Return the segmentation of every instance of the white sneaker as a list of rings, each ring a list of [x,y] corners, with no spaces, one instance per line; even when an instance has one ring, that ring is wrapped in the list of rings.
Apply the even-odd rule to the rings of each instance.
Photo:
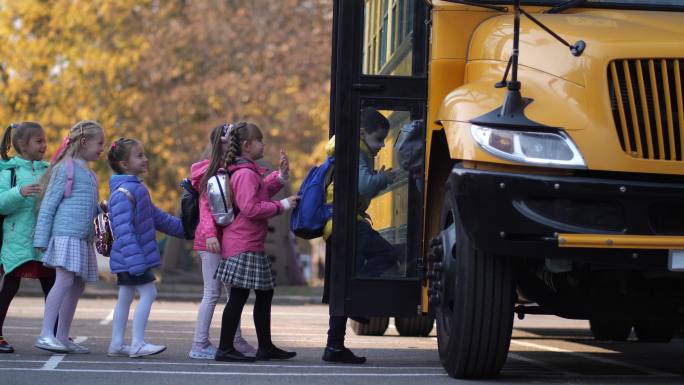
[[[35,347],[55,353],[68,353],[68,348],[63,344],[56,338],[52,336],[39,336],[36,341],[34,345]]]
[[[108,352],[107,355],[111,357],[128,357],[130,353],[130,346],[126,345],[122,345],[118,347],[109,346]]]
[[[210,344],[202,348],[197,348],[193,343],[193,347],[188,356],[193,359],[197,359],[214,360],[217,348]]]
[[[70,340],[65,340],[67,341],[60,341],[67,349],[69,354],[85,354],[90,353],[89,349],[85,347]]]
[[[145,356],[155,355],[160,353],[166,350],[166,346],[162,345],[155,345],[146,343],[142,343],[137,345],[131,346],[129,353],[129,358],[137,358]]]

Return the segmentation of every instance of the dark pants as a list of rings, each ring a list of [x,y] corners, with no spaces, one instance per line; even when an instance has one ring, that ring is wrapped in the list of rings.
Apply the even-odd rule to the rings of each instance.
[[[386,272],[392,272],[396,270],[398,258],[396,249],[365,221],[356,221],[356,230],[356,275],[360,277],[377,277]]]
[[[344,348],[344,342],[346,330],[347,316],[332,316],[331,314],[329,321],[329,328],[328,333],[327,342],[326,346],[338,349]]]
[[[396,249],[365,221],[357,221],[356,226],[356,241],[357,246],[355,260],[356,275],[362,277],[377,277],[386,272],[390,272],[396,269],[398,259]],[[329,324],[327,346],[338,349],[343,348],[346,331],[347,316],[334,316],[330,315]],[[324,296],[324,302],[327,302],[328,296],[330,273],[329,258],[326,258],[326,278]],[[329,256],[332,236],[328,240],[326,251]]]

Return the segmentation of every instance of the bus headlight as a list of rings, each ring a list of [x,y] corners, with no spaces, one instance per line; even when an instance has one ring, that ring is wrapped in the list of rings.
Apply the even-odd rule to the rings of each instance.
[[[498,157],[515,162],[539,166],[573,168],[586,168],[586,164],[579,150],[570,137],[564,131],[550,132],[539,132],[496,129],[472,124],[471,129],[471,135],[484,151]]]

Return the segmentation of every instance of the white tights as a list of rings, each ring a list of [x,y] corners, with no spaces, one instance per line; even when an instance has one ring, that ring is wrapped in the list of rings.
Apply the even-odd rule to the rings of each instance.
[[[133,286],[119,286],[119,293],[117,302],[113,317],[112,326],[112,335],[111,346],[117,348],[121,347],[124,343],[124,336],[130,308],[136,290],[140,293],[140,299],[133,316],[132,335],[131,345],[133,346],[144,343],[144,335],[151,308],[157,293],[156,287],[154,281],[143,285]]]
[[[57,266],[55,282],[46,299],[43,322],[40,337],[52,336],[62,341],[68,340],[71,325],[79,299],[85,288],[85,282],[74,273]],[[58,318],[57,334],[53,336],[54,330],[54,325]]]

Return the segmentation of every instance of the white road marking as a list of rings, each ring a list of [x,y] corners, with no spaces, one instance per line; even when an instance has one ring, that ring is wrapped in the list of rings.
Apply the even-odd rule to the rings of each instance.
[[[536,349],[562,353],[584,358],[585,359],[593,361],[612,365],[624,367],[637,371],[643,372],[654,376],[667,377],[680,376],[676,374],[649,368],[639,365],[625,362],[613,359],[590,354],[589,353],[575,352],[570,350],[533,343],[524,341],[512,340],[511,343],[522,346],[534,348]]]
[[[59,363],[64,359],[65,355],[66,354],[55,354],[49,358],[39,370],[55,370]]]
[[[347,370],[357,371],[362,370],[415,370],[438,371],[443,371],[442,366],[359,366],[330,364],[310,365],[300,365],[270,364],[240,363],[217,363],[209,361],[205,362],[153,362],[122,360],[113,359],[110,361],[98,361],[72,360],[64,361],[64,364],[72,364],[95,365],[99,364],[112,365],[145,366],[200,366],[205,367],[209,366],[226,367],[267,368],[277,369],[292,368]],[[22,360],[0,359],[0,362],[7,363],[40,363],[45,362],[40,360]]]
[[[560,368],[554,365],[546,363],[542,361],[526,357],[519,354],[509,352],[508,356],[510,357],[530,364],[550,371],[556,373],[561,374],[565,376],[580,376],[579,373]],[[504,366],[504,370],[506,370],[506,366]]]
[[[78,336],[72,341],[75,343],[79,344],[84,342],[89,338],[86,336]]]
[[[105,318],[98,323],[101,325],[107,325],[112,322],[114,313],[114,310],[111,310]]]
[[[426,376],[437,377],[446,377],[447,373],[350,373],[328,372],[315,373],[309,372],[292,372],[270,373],[238,372],[208,372],[186,371],[170,371],[148,370],[134,370],[130,371],[118,370],[82,369],[54,369],[53,372],[88,373],[112,373],[149,374],[153,374],[205,376],[243,376],[266,377],[310,377],[314,376],[319,377],[422,377]],[[0,371],[38,371],[43,369],[27,368],[0,368]]]

